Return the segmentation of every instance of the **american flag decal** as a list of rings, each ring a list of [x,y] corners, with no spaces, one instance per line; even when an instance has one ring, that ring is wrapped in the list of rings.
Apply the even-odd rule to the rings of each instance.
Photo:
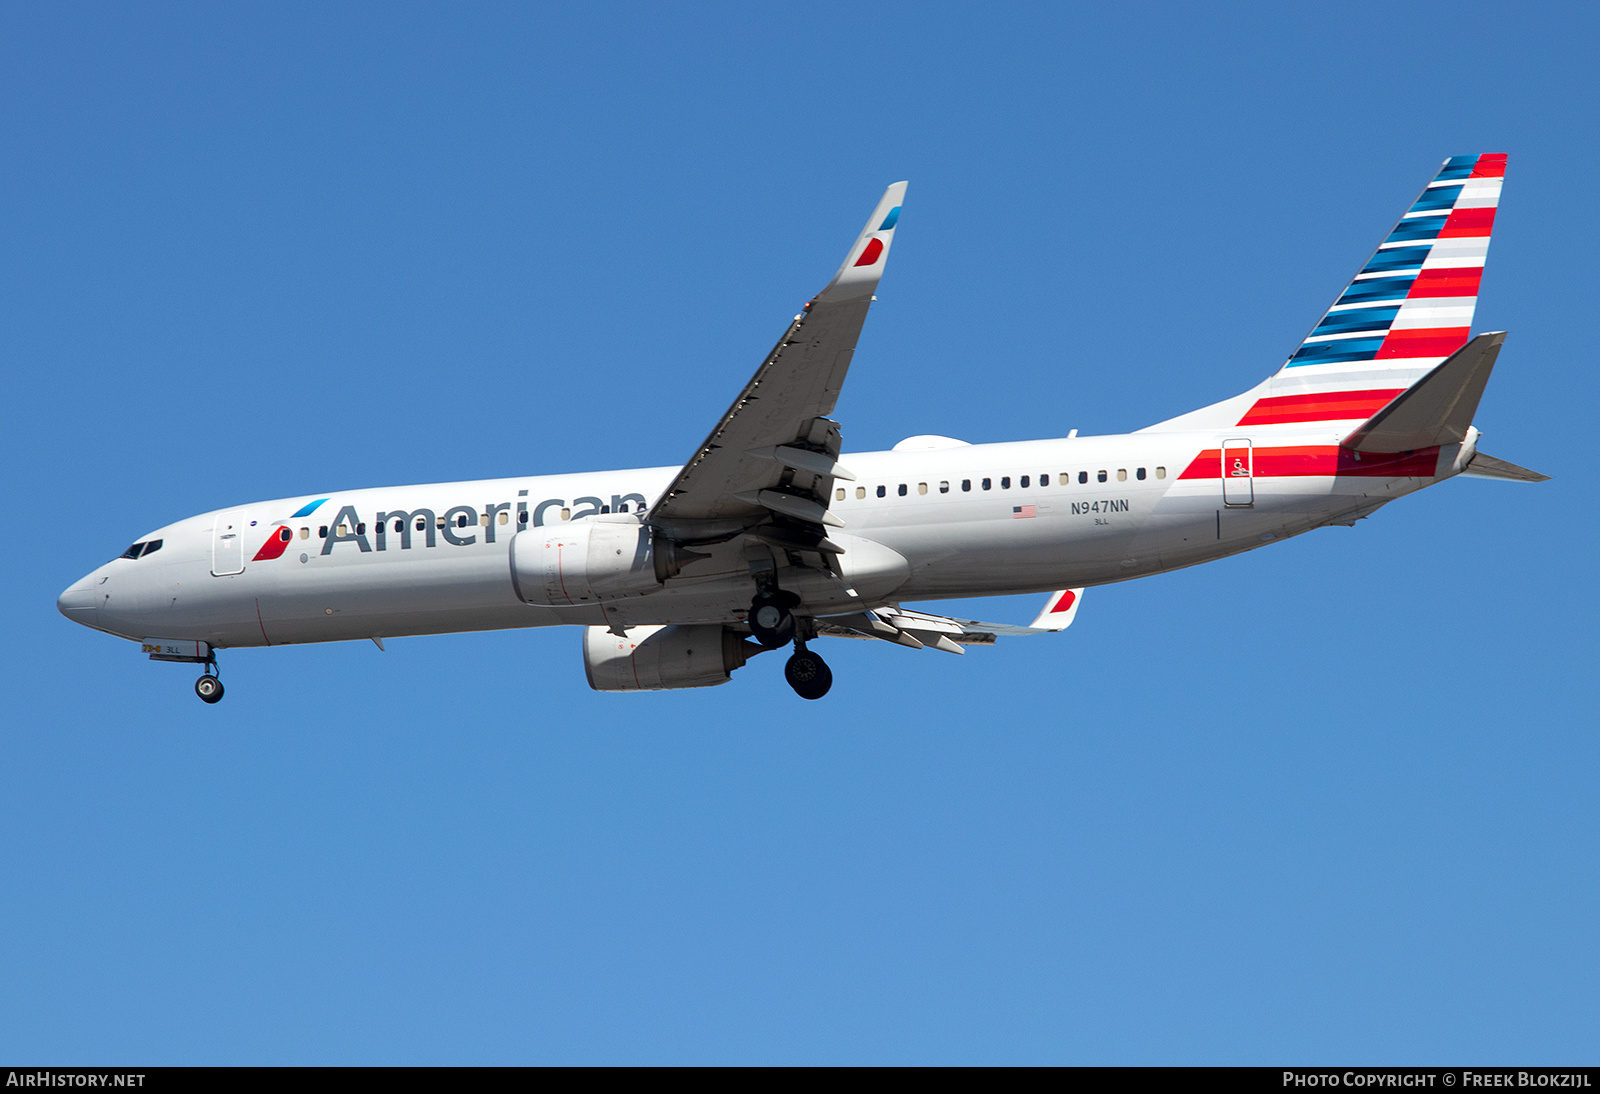
[[[1013,506],[1013,519],[1020,519],[1033,518],[1037,516],[1036,505],[1031,504],[1027,505]]]

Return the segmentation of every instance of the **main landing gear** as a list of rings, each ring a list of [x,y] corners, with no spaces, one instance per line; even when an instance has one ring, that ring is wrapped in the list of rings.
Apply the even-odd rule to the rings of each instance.
[[[791,609],[799,600],[792,594],[776,590],[769,594],[758,595],[752,602],[747,618],[747,623],[754,637],[765,649],[776,649],[788,644],[795,637],[795,621]]]
[[[215,704],[223,698],[224,688],[217,673],[216,661],[214,657],[206,663],[206,672],[195,682],[195,691],[198,697],[207,704]]]
[[[768,585],[763,587],[752,602],[746,621],[755,639],[765,649],[776,649],[793,642],[796,650],[785,664],[784,677],[796,693],[806,700],[817,700],[827,694],[832,685],[832,672],[821,657],[806,648],[806,638],[815,636],[815,630],[808,619],[803,630],[798,627],[792,609],[799,604],[799,597]]]
[[[803,642],[796,641],[796,651],[786,662],[784,671],[787,682],[800,697],[809,700],[817,700],[826,695],[831,688],[833,680],[831,670],[820,656],[808,650]]]

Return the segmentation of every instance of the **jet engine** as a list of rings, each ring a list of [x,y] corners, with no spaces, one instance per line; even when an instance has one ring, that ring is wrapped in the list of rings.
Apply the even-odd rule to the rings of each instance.
[[[596,691],[627,691],[664,690],[713,686],[728,682],[732,671],[744,665],[748,657],[761,649],[719,624],[640,626],[628,628],[626,635],[617,635],[606,627],[592,626],[585,628],[583,654],[588,683]]]
[[[514,535],[509,551],[512,582],[517,595],[528,604],[561,607],[594,603],[601,600],[644,593],[659,587],[651,528],[625,516],[619,520],[585,520],[523,530]]]

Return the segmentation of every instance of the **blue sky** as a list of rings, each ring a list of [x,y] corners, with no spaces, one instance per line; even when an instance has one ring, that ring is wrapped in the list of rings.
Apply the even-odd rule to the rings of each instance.
[[[588,5],[8,6],[0,15],[0,364],[6,377],[4,607],[10,626],[0,797],[0,1057],[39,1063],[892,1062],[1267,1063],[1592,1063],[1597,1022],[1594,490],[1587,468],[1594,402],[1596,15],[1587,5],[823,5]],[[821,704],[796,700],[764,658],[712,691],[609,697],[586,689],[576,631],[483,634],[229,653],[223,704],[196,702],[190,672],[60,618],[55,594],[156,525],[240,501],[375,485],[680,462],[836,263],[885,183],[911,180],[894,256],[838,409],[850,450],[933,431],[979,441],[1126,431],[1238,392],[1275,369],[1445,156],[1488,150],[1512,157],[1476,326],[1512,331],[1478,418],[1485,451],[1557,476],[1537,488],[1460,479],[1367,520],[1189,571],[1091,591],[1072,631],[955,658],[864,642],[826,646],[838,683]],[[981,617],[1027,621],[1028,598],[961,605]]]

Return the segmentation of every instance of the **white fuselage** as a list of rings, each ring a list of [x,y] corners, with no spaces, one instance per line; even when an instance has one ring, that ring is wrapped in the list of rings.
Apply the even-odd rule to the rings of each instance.
[[[843,520],[844,580],[778,562],[778,584],[802,592],[808,610],[818,615],[909,601],[1037,592],[1103,584],[1193,565],[1355,516],[1458,472],[1471,457],[1471,443],[1360,462],[1338,448],[1339,435],[1324,427],[1278,426],[1220,432],[1156,432],[844,455],[840,460],[857,478],[837,481],[830,511]],[[79,622],[122,637],[200,640],[217,647],[257,646],[568,624],[739,623],[756,591],[748,561],[736,548],[723,547],[647,593],[597,605],[556,608],[523,604],[513,587],[507,550],[520,528],[542,536],[554,525],[602,512],[639,513],[655,501],[679,469],[660,467],[346,491],[330,494],[311,512],[298,516],[319,495],[254,503],[184,519],[143,537],[163,542],[159,551],[103,565],[62,594],[61,610]]]

